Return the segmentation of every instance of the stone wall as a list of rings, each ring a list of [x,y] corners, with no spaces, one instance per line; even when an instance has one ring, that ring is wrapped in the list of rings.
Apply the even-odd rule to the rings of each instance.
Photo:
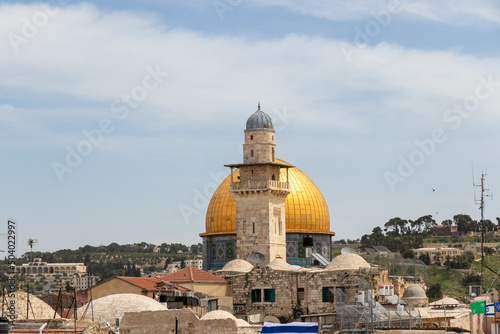
[[[239,328],[234,319],[225,319],[199,320],[191,310],[184,309],[182,310],[149,311],[144,312],[124,313],[120,327],[120,333],[125,334],[141,334],[164,333],[174,333],[177,319],[177,324],[178,334],[205,334],[209,333],[226,334],[255,334],[259,332],[260,328],[255,328],[245,327]]]
[[[326,313],[335,311],[334,300],[323,302],[323,288],[339,288],[347,295],[347,302],[354,302],[358,292],[364,285],[365,289],[369,287],[369,276],[355,271],[330,272],[319,270],[315,272],[307,271],[280,271],[261,266],[244,275],[225,277],[230,283],[235,305],[245,305],[245,312],[249,317],[249,321],[261,321],[266,315],[273,315],[286,322],[293,319],[296,311],[300,311],[304,314]],[[271,288],[275,290],[275,302],[252,302],[251,290]]]

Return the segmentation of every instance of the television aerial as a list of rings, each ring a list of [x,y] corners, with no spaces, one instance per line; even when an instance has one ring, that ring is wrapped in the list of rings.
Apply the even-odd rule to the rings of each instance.
[[[249,257],[252,261],[258,264],[260,264],[264,262],[265,260],[265,255],[261,254],[263,253],[256,252],[254,252],[250,254]]]
[[[33,261],[32,254],[33,245],[34,245],[39,242],[38,241],[37,239],[29,238],[26,242],[27,245],[30,246],[30,253],[31,261],[30,259],[31,263]]]

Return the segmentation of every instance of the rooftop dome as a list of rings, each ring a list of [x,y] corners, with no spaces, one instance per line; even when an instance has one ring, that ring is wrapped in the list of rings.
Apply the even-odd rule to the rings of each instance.
[[[55,313],[54,309],[42,300],[34,295],[30,294],[29,299],[31,307],[29,308],[28,319],[52,319]],[[27,300],[28,296],[26,292],[20,291],[15,291],[16,299],[16,317],[18,320],[27,319],[26,313],[27,311]],[[6,297],[4,309],[7,310],[10,299]],[[54,317],[61,318],[57,313]]]
[[[425,292],[421,286],[414,284],[409,286],[405,289],[402,299],[410,298],[427,298]]]
[[[323,196],[318,188],[310,178],[298,168],[294,167],[289,169],[290,194],[287,196],[285,204],[286,215],[285,220],[287,233],[294,233],[323,234],[336,235],[330,229],[330,218],[328,208]],[[229,175],[219,186],[212,197],[207,209],[206,220],[206,232],[200,236],[228,234],[236,234],[236,202],[229,193],[231,178]],[[286,181],[286,170],[282,168],[280,177],[281,181]],[[239,175],[239,171],[237,168],[233,173],[233,178],[237,179]],[[287,162],[277,158],[275,162],[291,165]]]
[[[235,259],[225,264],[224,267],[219,271],[222,272],[234,272],[247,273],[251,271],[254,267],[251,263],[242,259]]]
[[[157,311],[166,310],[168,309],[166,307],[153,299],[142,295],[125,293],[123,294],[114,294],[99,298],[92,301],[94,321],[99,322],[104,322],[115,323],[116,319],[121,319],[125,312]],[[78,309],[78,316],[87,320],[91,319],[92,315],[90,307],[89,308],[87,303]]]
[[[288,264],[284,259],[280,258],[276,258],[270,262],[267,266],[269,268],[274,270],[283,271],[298,271],[303,269],[305,269],[300,266],[292,265]]]
[[[242,319],[236,319],[236,322],[239,328],[240,327],[250,326],[250,324],[246,321]]]
[[[214,320],[227,319],[231,319],[236,321],[236,317],[234,316],[230,313],[226,311],[220,310],[215,310],[210,312],[209,312],[202,316],[201,320]]]
[[[258,106],[258,110],[253,114],[249,117],[246,123],[246,130],[248,131],[267,130],[274,130],[273,122],[270,116],[260,110],[260,103]]]
[[[360,268],[365,268],[369,269],[370,265],[364,258],[357,254],[348,253],[342,254],[334,258],[331,262],[325,269],[326,271],[349,270],[357,270]]]

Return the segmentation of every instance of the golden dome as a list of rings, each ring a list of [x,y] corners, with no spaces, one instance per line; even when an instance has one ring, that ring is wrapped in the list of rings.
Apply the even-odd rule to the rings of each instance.
[[[318,188],[308,176],[296,167],[289,169],[290,194],[286,197],[286,227],[287,233],[313,233],[335,235],[334,232],[330,232],[330,220],[328,208],[323,196]],[[200,234],[201,236],[231,234],[236,234],[236,202],[229,193],[231,179],[229,175],[219,186],[212,197],[207,210],[206,219],[206,233]],[[282,169],[280,177],[281,181],[286,181],[286,169]],[[236,169],[233,173],[233,178],[237,179],[240,171]],[[291,164],[280,159],[276,159],[278,163]]]

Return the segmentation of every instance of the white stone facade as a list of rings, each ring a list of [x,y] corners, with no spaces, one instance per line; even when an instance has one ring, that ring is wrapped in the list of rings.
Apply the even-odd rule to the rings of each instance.
[[[16,274],[22,274],[31,276],[42,275],[48,277],[52,277],[57,275],[61,275],[65,274],[69,276],[81,276],[86,274],[86,266],[82,263],[52,263],[42,262],[41,258],[35,258],[32,262],[26,263],[16,267]]]

